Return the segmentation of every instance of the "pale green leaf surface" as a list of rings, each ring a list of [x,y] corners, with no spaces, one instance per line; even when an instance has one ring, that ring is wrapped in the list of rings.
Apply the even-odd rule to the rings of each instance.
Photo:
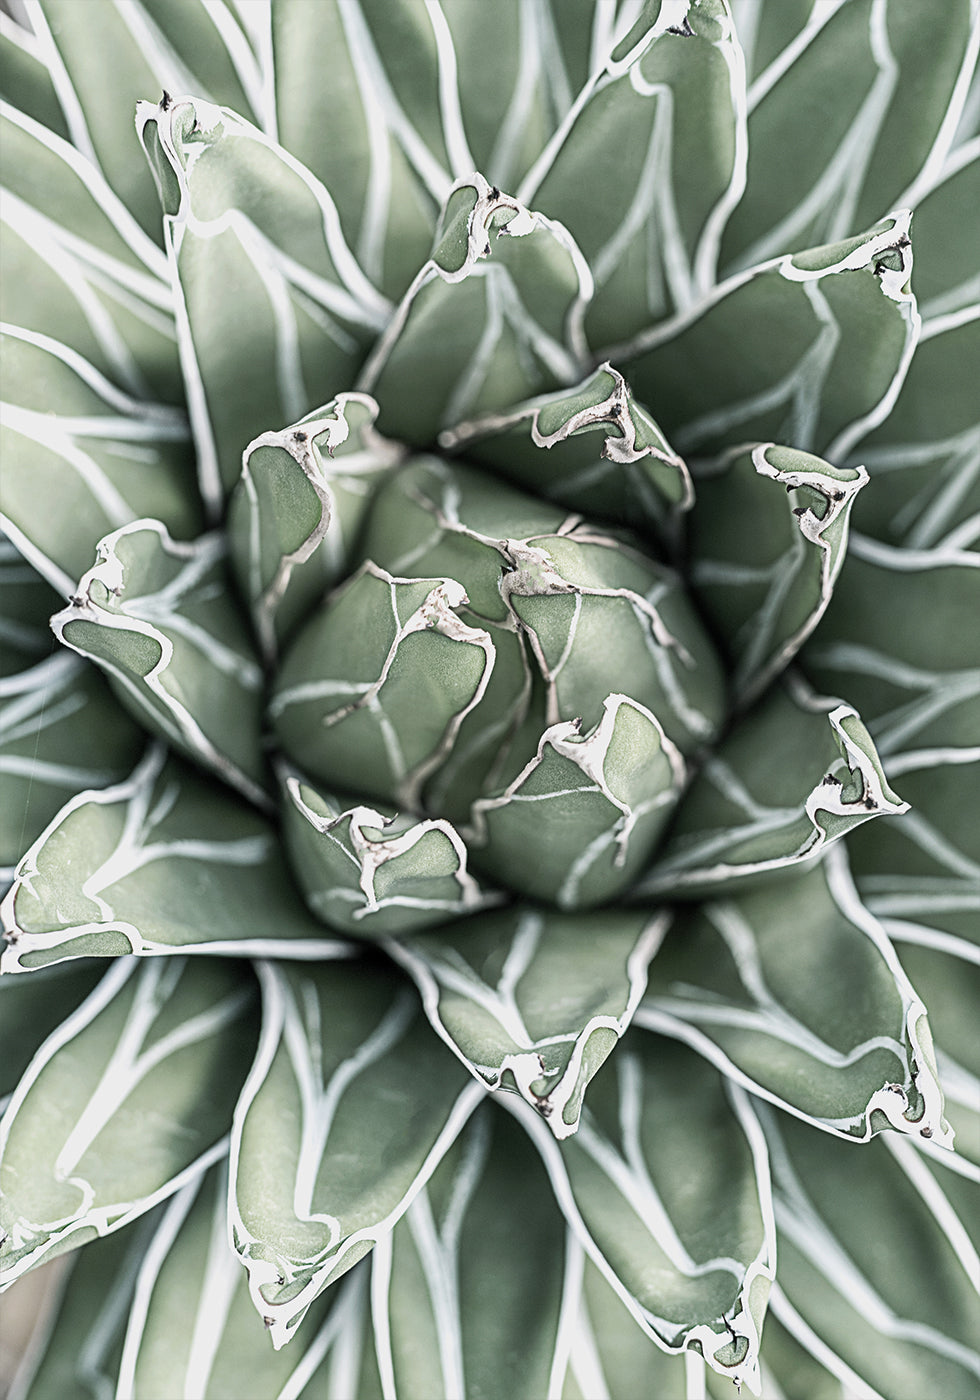
[[[144,961],[117,959],[90,996],[42,1043],[0,1122],[0,1220],[5,1238],[0,1250],[5,1285],[44,1260],[122,1227],[168,1196],[226,1148],[222,1144],[255,1036],[251,1021],[255,988],[234,962],[173,959]]]
[[[696,3],[645,7],[633,29],[591,74],[567,118],[519,188],[518,196],[566,224],[589,260],[598,288],[587,318],[590,344],[601,345],[634,333],[663,316],[688,309],[712,284],[722,229],[743,188],[746,156],[744,70],[725,0],[700,0]]]
[[[309,906],[328,926],[352,937],[377,940],[418,928],[428,928],[501,902],[501,895],[481,887],[468,870],[468,851],[458,832],[446,819],[417,819],[409,814],[347,803],[323,792],[284,770],[282,788],[282,833],[292,869]]]
[[[909,805],[891,789],[874,744],[855,709],[813,694],[792,675],[746,713],[698,771],[653,866],[634,892],[640,896],[702,894],[815,857],[824,847],[875,816],[904,814]]]
[[[69,139],[69,131],[49,72],[39,52],[39,46],[32,32],[10,17],[5,11],[0,16],[0,99],[32,118],[63,139]]]
[[[226,541],[220,533],[205,534],[190,544],[174,540],[160,520],[144,519],[122,527],[100,541],[95,565],[83,576],[67,607],[51,620],[57,639],[103,668],[122,704],[151,730],[258,804],[267,805],[265,764],[261,740],[263,676],[246,623],[227,588]]]
[[[747,1098],[736,1086],[726,1093],[724,1077],[686,1047],[647,1033],[633,1033],[618,1051],[608,1071],[594,1082],[578,1133],[559,1146],[541,1120],[522,1104],[522,1117],[543,1156],[560,1207],[585,1248],[643,1330],[667,1351],[700,1350],[714,1370],[756,1387],[760,1331],[775,1264],[775,1241],[764,1140]]]
[[[432,255],[421,267],[360,374],[358,388],[376,397],[380,406],[379,426],[384,433],[423,448],[433,443],[439,431],[469,416],[504,408],[582,376],[588,356],[581,320],[593,291],[592,272],[566,228],[492,186],[478,173],[456,181],[448,195],[436,229]]]
[[[862,468],[841,468],[802,452],[768,442],[729,453],[698,476],[696,502],[687,522],[687,540],[693,559],[689,577],[699,608],[731,660],[733,688],[741,701],[758,694],[786,667],[824,614],[845,556],[850,512],[856,496],[869,479]]]
[[[404,934],[388,942],[388,952],[415,979],[432,1026],[475,1076],[489,1088],[517,1092],[545,1118],[557,1138],[566,1138],[577,1129],[586,1087],[628,1028],[646,986],[650,962],[658,953],[670,916],[609,909],[600,914],[571,915],[526,908],[484,914],[429,933]]]
[[[62,599],[27,562],[14,545],[0,534],[0,678],[5,680],[31,667],[48,656],[52,649],[52,638],[48,620],[51,614],[61,603]]]
[[[24,672],[0,680],[0,869],[13,866],[28,845],[33,844],[64,803],[82,789],[103,787],[121,781],[131,770],[145,744],[145,736],[116,705],[103,679],[92,669],[62,650]]]
[[[241,477],[231,499],[228,523],[229,546],[238,581],[249,603],[263,655],[273,661],[281,641],[288,638],[315,601],[350,570],[354,561],[354,546],[375,488],[397,463],[403,451],[373,430],[378,405],[366,395],[343,393],[296,424],[282,430],[263,433],[244,451]]]
[[[105,790],[81,793],[71,800],[22,859],[2,909],[8,945],[0,961],[3,971],[17,972],[76,957],[179,952],[329,959],[353,951],[328,933],[306,909],[294,887],[274,826],[252,807],[214,787],[178,761],[153,748],[126,781]]]
[[[89,994],[104,970],[98,963],[85,963],[74,967],[39,971],[30,978],[0,977],[0,1113],[29,1064],[37,1044],[48,1036]]]
[[[316,1299],[297,1340],[284,1352],[271,1348],[266,1330],[251,1304],[245,1274],[227,1239],[227,1168],[222,1161],[201,1178],[189,1182],[169,1203],[145,1252],[127,1322],[117,1392],[137,1400],[171,1400],[175,1394],[194,1396],[196,1400],[229,1400],[233,1397],[267,1396],[274,1400],[305,1394],[322,1394],[330,1373],[331,1352],[351,1311],[340,1289]]]
[[[390,306],[363,273],[343,238],[334,202],[324,187],[269,137],[232,112],[198,99],[182,99],[138,107],[137,125],[151,165],[157,170],[165,212],[164,225],[189,411],[195,438],[202,495],[215,513],[239,477],[242,452],[251,440],[274,424],[296,421],[324,399],[324,391],[347,384],[363,358],[365,344],[383,323]],[[247,328],[247,353],[242,353],[242,328]]]
[[[256,1058],[236,1108],[231,1151],[230,1227],[235,1245],[248,1271],[251,1297],[277,1349],[285,1343],[312,1302],[328,1284],[350,1269],[402,1217],[484,1094],[433,1035],[412,991],[379,965],[337,963],[300,969],[265,961],[257,966],[263,989],[262,1029]]]
[[[474,1116],[394,1230],[375,1247],[371,1262],[375,1339],[386,1393],[414,1400],[446,1395],[494,1400],[553,1395],[561,1378],[574,1321],[582,1256],[554,1205],[548,1177],[525,1134],[508,1116],[484,1110]]]
[[[63,1261],[64,1274],[58,1284],[56,1301],[47,1319],[42,1344],[25,1355],[14,1378],[8,1400],[51,1400],[55,1397],[71,1396],[81,1400],[104,1400],[114,1393],[121,1355],[126,1315],[131,1305],[141,1262],[159,1224],[162,1207],[153,1209],[123,1231],[95,1239]]]
[[[745,267],[805,242],[831,242],[876,218],[897,201],[907,202],[907,191],[934,178],[951,143],[976,62],[978,37],[976,0],[948,0],[939,27],[931,10],[910,0],[849,0],[845,3],[792,4],[785,0],[749,0],[755,42],[748,96],[748,192],[728,222],[723,241],[723,262]]]
[[[764,1114],[772,1164],[774,1203],[778,1231],[779,1281],[772,1298],[771,1309],[792,1334],[855,1390],[861,1382],[885,1400],[905,1400],[938,1393],[956,1400],[974,1396],[980,1374],[976,1252],[937,1178],[912,1143],[880,1139],[857,1150],[786,1117]]]
[[[860,904],[839,845],[815,868],[680,915],[652,967],[649,987],[636,1016],[636,1024],[681,1038],[740,1083],[814,1124],[838,1135],[864,1140],[886,1126],[950,1145],[924,1003],[908,979],[881,925]]]
[[[607,363],[579,385],[534,399],[512,410],[456,424],[440,434],[440,445],[505,475],[526,490],[530,486],[545,497],[596,519],[637,526],[640,521],[656,527],[669,507],[688,509],[693,501],[693,488],[686,464],[674,453],[650,414],[633,399],[623,375]]]
[[[178,538],[197,533],[202,519],[188,451],[188,429],[182,412],[169,406],[137,401],[125,393],[69,347],[42,334],[8,327],[4,335],[0,445],[4,466],[0,482],[0,514],[4,531],[34,567],[62,594],[71,593],[82,573],[91,566],[98,541],[111,531],[147,514],[163,520]]]
[[[920,324],[910,286],[909,211],[896,211],[863,235],[759,265],[718,285],[692,309],[606,352],[613,361],[629,360],[630,383],[640,400],[655,404],[659,420],[677,452],[706,454],[750,441],[776,440],[835,460],[887,414],[909,365]]]

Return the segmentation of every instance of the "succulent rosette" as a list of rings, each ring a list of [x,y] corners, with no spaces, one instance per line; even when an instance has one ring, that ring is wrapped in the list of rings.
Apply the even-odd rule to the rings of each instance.
[[[23,0],[0,17],[4,138],[3,637],[0,859],[6,867],[0,988],[0,1267],[6,1285],[60,1255],[58,1294],[12,1385],[19,1400],[61,1395],[625,1400],[731,1394],[732,1380],[769,1400],[976,1394],[980,1063],[970,1015],[980,943],[978,480],[980,18],[976,1],[857,0]]]

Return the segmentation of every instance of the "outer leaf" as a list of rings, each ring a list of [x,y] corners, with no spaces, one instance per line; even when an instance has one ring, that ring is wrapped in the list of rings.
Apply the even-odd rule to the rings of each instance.
[[[283,1400],[288,1396],[321,1393],[329,1375],[333,1349],[350,1310],[340,1289],[315,1301],[299,1339],[285,1352],[274,1352],[250,1302],[245,1276],[227,1238],[227,1166],[222,1162],[178,1192],[167,1206],[154,1237],[145,1250],[128,1319],[116,1393],[138,1400],[163,1400],[178,1393],[209,1400],[236,1395],[261,1395]]]
[[[102,791],[80,793],[70,801],[19,863],[16,879],[1,909],[8,945],[0,961],[0,970],[13,973],[80,956],[115,956],[123,953],[158,954],[175,950],[241,956],[266,954],[307,959],[338,957],[348,946],[325,936],[296,894],[273,826],[256,812],[154,748],[125,782]]]
[[[241,1082],[240,1067],[254,1041],[249,1022],[253,999],[251,983],[234,963],[176,959],[144,962],[123,959],[116,961],[90,996],[42,1045],[18,1087],[0,1125],[0,1179],[3,1189],[0,1219],[5,1239],[0,1248],[5,1283],[12,1282],[30,1267],[136,1219],[226,1151],[223,1138]],[[130,1150],[134,1139],[141,1145],[137,1155]]]
[[[265,432],[245,449],[241,478],[230,503],[228,530],[232,557],[240,585],[249,602],[264,657],[274,660],[280,638],[288,637],[312,603],[352,568],[355,544],[374,488],[399,460],[402,451],[373,430],[378,405],[366,395],[342,394],[300,422],[278,432]]]
[[[0,866],[11,869],[25,847],[37,838],[67,800],[85,787],[102,787],[120,781],[138,760],[145,738],[115,704],[102,678],[91,668],[63,651],[19,674],[0,680],[0,786],[4,795],[0,810]]]
[[[13,1380],[8,1400],[47,1400],[55,1396],[77,1396],[81,1400],[102,1400],[113,1394],[121,1352],[126,1313],[131,1305],[140,1263],[159,1223],[163,1207],[157,1207],[123,1231],[93,1240],[53,1267],[63,1270],[54,1304],[47,1318],[43,1335],[24,1357]]]
[[[590,268],[563,224],[535,213],[476,174],[457,181],[449,193],[437,227],[432,255],[419,271],[361,373],[357,387],[375,396],[381,406],[380,426],[386,434],[423,447],[432,443],[440,431],[467,416],[497,410],[581,376],[588,356],[581,320],[594,288]]]
[[[30,978],[0,978],[0,1113],[5,1107],[32,1057],[35,1046],[47,1037],[87,996],[104,970],[96,963],[85,963],[72,968],[40,970]]]
[[[646,986],[650,962],[658,953],[670,916],[609,910],[599,916],[567,915],[527,908],[466,919],[435,932],[404,935],[389,942],[388,951],[414,978],[434,1029],[482,1083],[493,1089],[515,1090],[543,1116],[559,1140],[577,1130],[585,1088],[626,1031]]]
[[[451,450],[464,449],[468,458],[509,476],[518,484],[596,519],[636,525],[639,521],[659,525],[668,506],[688,509],[694,500],[690,475],[684,461],[673,452],[653,418],[633,399],[624,377],[607,362],[579,386],[536,398],[506,413],[492,414],[453,426],[440,434],[440,445]],[[548,448],[547,458],[535,448]]]
[[[890,788],[875,747],[858,714],[849,706],[816,696],[792,677],[747,713],[700,770],[687,795],[654,868],[635,890],[638,895],[704,893],[747,877],[775,871],[814,857],[827,845],[874,816],[903,814],[909,807]]]
[[[863,235],[762,264],[721,283],[691,311],[670,319],[607,353],[616,361],[631,360],[630,379],[637,397],[657,404],[660,421],[677,451],[704,454],[753,441],[776,440],[835,461],[888,414],[911,360],[919,325],[910,285],[909,211],[897,211]]]
[[[557,1394],[574,1326],[582,1255],[555,1208],[548,1179],[524,1133],[506,1116],[483,1109],[470,1123],[392,1233],[379,1242],[372,1257],[372,1302],[376,1347],[385,1393],[416,1400],[434,1396],[478,1396],[496,1400]]]
[[[41,55],[36,36],[5,11],[0,14],[0,95],[2,99],[65,140],[70,135],[49,73]]]
[[[935,1391],[965,1400],[975,1394],[980,1367],[977,1357],[977,1254],[939,1182],[910,1143],[873,1142],[856,1152],[792,1120],[766,1113],[764,1121],[773,1161],[774,1202],[779,1235],[779,1282],[773,1294],[772,1311],[801,1344],[844,1381],[850,1392],[896,1398]]]
[[[468,870],[468,855],[464,842],[451,823],[443,819],[415,820],[411,815],[359,805],[347,806],[289,773],[283,783],[283,835],[293,869],[309,905],[324,922],[339,931],[359,938],[376,939],[418,928],[427,928],[500,902],[502,897],[481,887]]]
[[[61,601],[56,593],[24,559],[11,542],[0,536],[0,654],[0,678],[5,680],[17,675],[47,657],[53,647],[48,620],[52,611]]]
[[[635,1017],[638,1025],[681,1038],[740,1083],[812,1123],[844,1137],[865,1140],[887,1126],[950,1146],[953,1138],[945,1121],[925,1006],[907,978],[882,927],[864,909],[851,882],[842,848],[837,847],[814,869],[684,915],[654,963],[650,987]]]
[[[187,430],[182,413],[165,406],[136,402],[68,347],[41,334],[7,327],[3,347],[3,402],[0,408],[4,469],[0,486],[0,521],[8,537],[60,594],[70,593],[82,572],[90,566],[97,542],[111,530],[144,515],[154,515],[165,521],[179,538],[195,534],[200,525],[200,512],[187,458]]]
[[[83,576],[69,605],[51,619],[56,636],[72,649],[92,659],[107,673],[118,697],[139,720],[255,802],[268,804],[263,787],[266,775],[260,735],[263,679],[245,625],[226,587],[225,542],[219,533],[204,535],[190,545],[173,540],[162,522],[146,519],[121,528],[100,541],[96,564]]]
[[[332,199],[323,186],[274,141],[230,111],[199,100],[166,98],[157,108],[141,102],[136,123],[160,189],[165,212],[164,224],[190,415],[195,438],[202,495],[214,513],[239,477],[241,454],[247,443],[272,424],[296,421],[332,390],[346,387],[362,356],[362,346],[384,321],[389,305],[363,274],[344,241]],[[248,354],[242,354],[240,326],[248,326]]]
[[[671,312],[685,310],[712,285],[722,228],[743,190],[746,160],[744,67],[725,0],[682,0],[678,3],[643,6],[630,31],[599,61],[557,132],[517,192],[568,224],[592,266],[599,291],[589,315],[590,342],[600,345],[625,336]]]
[[[260,1048],[236,1109],[232,1142],[230,1216],[233,1241],[247,1268],[252,1299],[277,1348],[284,1344],[321,1290],[355,1264],[407,1209],[483,1095],[432,1036],[412,993],[379,966],[321,965],[302,971],[274,963],[260,963],[264,1011]]]
[[[976,0],[951,0],[938,34],[930,15],[912,0],[852,0],[791,6],[780,0],[751,0],[740,7],[755,34],[748,99],[748,191],[725,230],[724,257],[744,267],[807,241],[833,241],[873,219],[896,201],[912,203],[907,192],[930,178],[949,149],[967,94],[978,47]]]
[[[760,694],[772,678],[782,672],[823,616],[845,557],[850,509],[869,476],[862,468],[838,468],[814,456],[770,443],[727,453],[708,474],[699,475],[697,505],[689,520],[690,577],[698,603],[734,664],[734,687],[741,700]]]
[[[716,1371],[757,1387],[759,1335],[775,1263],[775,1241],[764,1139],[746,1098],[736,1086],[729,1101],[718,1073],[686,1048],[648,1035],[635,1035],[616,1053],[616,1077],[605,1077],[592,1087],[589,1110],[577,1134],[559,1147],[542,1122],[527,1111],[527,1124],[545,1161],[560,1206],[590,1256],[648,1336],[670,1353],[698,1350]]]

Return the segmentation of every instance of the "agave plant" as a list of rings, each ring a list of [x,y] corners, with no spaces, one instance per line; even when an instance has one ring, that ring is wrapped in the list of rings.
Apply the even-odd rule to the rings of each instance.
[[[4,197],[2,859],[7,864],[0,1017],[0,1254],[6,1283],[63,1254],[56,1305],[15,1380],[14,1395],[634,1399],[732,1395],[732,1381],[772,1400],[976,1395],[980,1063],[970,1021],[980,938],[978,483],[980,113],[978,1],[835,0],[25,0],[2,17]]]

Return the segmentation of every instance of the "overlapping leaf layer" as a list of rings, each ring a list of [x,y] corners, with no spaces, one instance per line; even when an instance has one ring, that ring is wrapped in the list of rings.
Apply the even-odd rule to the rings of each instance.
[[[980,595],[978,1],[867,0],[23,0],[0,16],[4,253],[0,595],[0,864],[5,868],[0,973],[0,1264],[6,1283],[63,1254],[61,1289],[12,1386],[14,1396],[485,1397],[580,1400],[721,1396],[742,1382],[766,1400],[959,1398],[976,1394],[980,1061],[972,1022],[980,948]]]

